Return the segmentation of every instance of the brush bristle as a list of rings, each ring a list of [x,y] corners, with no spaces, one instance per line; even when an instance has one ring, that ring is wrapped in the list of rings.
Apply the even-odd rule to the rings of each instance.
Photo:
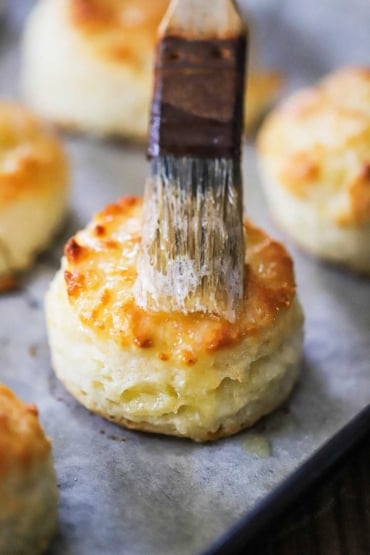
[[[135,298],[138,305],[150,311],[179,311],[183,313],[196,312],[214,313],[231,321],[235,320],[243,295],[245,244],[242,216],[242,192],[239,160],[227,159],[206,159],[166,156],[161,156],[151,161],[151,175],[147,183],[144,201],[144,217],[141,249],[138,264],[138,275],[135,287]]]

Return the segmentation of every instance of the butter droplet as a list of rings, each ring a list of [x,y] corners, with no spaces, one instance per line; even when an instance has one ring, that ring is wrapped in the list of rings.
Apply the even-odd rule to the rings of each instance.
[[[269,440],[263,436],[258,434],[253,434],[249,433],[242,441],[242,446],[248,453],[262,458],[266,458],[272,456],[272,449]]]

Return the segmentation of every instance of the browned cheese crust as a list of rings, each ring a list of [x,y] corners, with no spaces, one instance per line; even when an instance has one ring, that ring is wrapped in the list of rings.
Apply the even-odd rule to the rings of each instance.
[[[84,327],[92,329],[99,338],[112,339],[122,347],[134,346],[144,349],[152,349],[162,361],[174,361],[189,365],[194,364],[201,356],[228,347],[238,345],[247,335],[259,341],[273,326],[280,312],[290,307],[295,295],[295,286],[292,261],[283,246],[270,238],[246,220],[245,225],[248,238],[246,265],[245,297],[242,308],[235,323],[231,323],[213,314],[149,313],[138,307],[134,302],[133,288],[136,278],[136,261],[141,235],[142,200],[138,198],[129,197],[107,207],[96,215],[86,231],[80,232],[67,243],[65,250],[66,259],[65,278],[69,300]]]
[[[149,51],[152,56],[158,26],[169,3],[168,0],[69,0],[69,11],[72,24],[74,28],[92,40],[97,52],[104,58],[121,63],[136,65],[140,64],[142,60],[146,61]]]

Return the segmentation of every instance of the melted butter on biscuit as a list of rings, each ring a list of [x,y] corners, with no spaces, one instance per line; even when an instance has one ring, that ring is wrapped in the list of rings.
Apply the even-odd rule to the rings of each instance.
[[[96,215],[90,225],[69,241],[65,250],[64,273],[69,299],[84,326],[92,328],[103,338],[110,338],[120,345],[141,349],[155,349],[162,361],[175,359],[188,366],[195,364],[200,357],[210,355],[230,346],[238,345],[247,336],[261,337],[274,323],[281,311],[289,308],[295,295],[295,286],[291,259],[283,247],[246,221],[245,225],[248,236],[248,248],[246,260],[246,278],[244,304],[236,322],[231,323],[213,314],[150,313],[140,308],[134,302],[133,287],[136,277],[136,268],[142,221],[142,200],[134,197],[126,197]]]

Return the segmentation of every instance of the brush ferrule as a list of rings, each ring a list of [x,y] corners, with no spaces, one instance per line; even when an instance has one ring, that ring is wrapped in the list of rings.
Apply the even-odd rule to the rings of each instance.
[[[154,91],[150,124],[148,156],[152,158],[162,155],[186,156],[201,158],[220,158],[239,159],[240,155],[243,118],[246,47],[247,40],[244,34],[230,39],[200,40],[188,40],[182,37],[167,36],[158,44],[155,72]]]

